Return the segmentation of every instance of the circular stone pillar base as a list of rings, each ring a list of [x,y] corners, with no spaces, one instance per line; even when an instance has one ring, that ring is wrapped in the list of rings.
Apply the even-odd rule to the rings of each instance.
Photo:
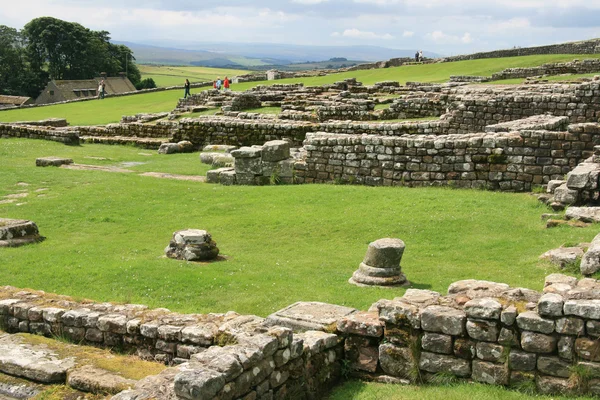
[[[400,286],[407,286],[410,284],[405,276],[401,271],[400,263],[405,247],[403,240],[397,239],[386,238],[370,243],[365,257],[358,270],[354,272],[353,276],[349,279],[349,283],[359,286],[379,286],[383,287]]]

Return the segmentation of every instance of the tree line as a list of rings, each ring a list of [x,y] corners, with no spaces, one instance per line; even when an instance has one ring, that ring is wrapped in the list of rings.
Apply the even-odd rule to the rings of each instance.
[[[39,95],[49,80],[82,80],[100,76],[103,71],[109,76],[116,76],[121,72],[127,71],[127,76],[136,87],[141,83],[141,75],[132,52],[127,46],[110,43],[110,33],[106,31],[93,31],[77,23],[73,23],[50,17],[42,17],[31,20],[21,31],[4,25],[0,25],[0,94],[35,97]]]

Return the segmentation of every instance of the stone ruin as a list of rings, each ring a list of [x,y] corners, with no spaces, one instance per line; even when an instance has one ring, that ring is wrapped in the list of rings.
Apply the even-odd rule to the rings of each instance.
[[[171,241],[165,250],[166,256],[170,258],[188,261],[210,261],[216,259],[219,253],[216,243],[212,238],[211,234],[204,230],[194,229],[188,229],[175,232]]]
[[[114,395],[113,400],[162,398],[171,399],[275,398],[317,399],[345,376],[386,383],[435,383],[441,376],[509,387],[536,387],[539,393],[551,395],[600,395],[598,339],[600,335],[600,281],[588,278],[580,279],[559,274],[546,276],[543,292],[486,281],[464,280],[450,284],[447,295],[427,290],[409,289],[400,297],[379,300],[366,311],[318,302],[298,302],[265,318],[229,312],[225,314],[176,314],[164,309],[151,310],[141,305],[114,305],[109,303],[77,302],[67,297],[6,287],[0,288],[0,319],[9,333],[30,333],[49,337],[59,333],[69,341],[100,347],[120,347],[142,358],[170,364],[162,373],[127,384],[132,387]],[[35,346],[28,349],[32,361],[24,364],[22,356],[0,351],[0,371],[44,383],[64,383],[73,366],[58,356],[54,362],[63,369],[48,382],[39,362],[45,355]],[[95,391],[103,388],[87,385],[82,390]]]
[[[369,244],[367,252],[363,261],[350,279],[349,282],[358,286],[379,286],[386,287],[403,285],[408,287],[409,283],[405,276],[401,271],[400,263],[406,246],[402,240],[386,238],[387,239],[380,239]]]
[[[303,153],[297,150],[292,153],[290,150],[290,145],[289,141],[283,140],[270,141],[261,146],[244,147],[237,149],[231,151],[234,166],[212,170],[207,173],[207,182],[212,183],[220,183],[226,185],[261,185],[265,184],[294,183],[295,175],[295,169],[298,163],[302,162]]]
[[[26,220],[12,219],[0,218],[0,247],[17,247],[29,244],[36,243],[43,241],[45,238],[39,234],[38,226],[34,222]]]
[[[158,154],[166,154],[185,153],[189,153],[195,151],[194,147],[192,143],[188,141],[181,141],[177,143],[165,143],[161,144],[158,150]]]

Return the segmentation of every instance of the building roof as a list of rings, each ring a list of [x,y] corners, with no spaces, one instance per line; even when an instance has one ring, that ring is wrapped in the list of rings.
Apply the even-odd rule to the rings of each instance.
[[[106,94],[118,94],[137,90],[128,78],[124,76],[119,77],[96,77],[92,79],[84,80],[56,80],[52,81],[57,90],[60,92],[61,101],[68,100],[72,100],[76,99],[96,96],[98,87],[101,81],[104,79],[106,86]],[[43,91],[49,91],[48,87]]]
[[[31,100],[31,98],[29,97],[18,96],[0,95],[0,104],[9,104],[17,106],[23,105],[24,104]]]

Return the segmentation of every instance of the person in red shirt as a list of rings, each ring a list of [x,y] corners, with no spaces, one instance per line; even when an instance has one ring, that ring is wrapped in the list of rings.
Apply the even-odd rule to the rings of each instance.
[[[213,81],[213,89],[217,89],[217,85],[216,81]]]
[[[225,76],[223,84],[224,90],[227,91],[229,90],[230,84],[229,79]]]

